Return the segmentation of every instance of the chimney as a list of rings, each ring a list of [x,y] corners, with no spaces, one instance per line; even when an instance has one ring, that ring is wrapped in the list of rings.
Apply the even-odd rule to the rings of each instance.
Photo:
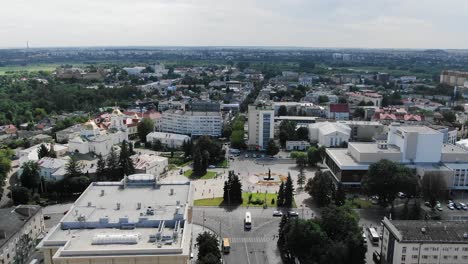
[[[116,210],[120,210],[120,203],[117,203],[116,206],[117,206]]]
[[[137,210],[141,209],[141,202],[138,202],[137,205]]]
[[[105,192],[105,190],[103,188],[101,191],[101,196],[104,196]]]

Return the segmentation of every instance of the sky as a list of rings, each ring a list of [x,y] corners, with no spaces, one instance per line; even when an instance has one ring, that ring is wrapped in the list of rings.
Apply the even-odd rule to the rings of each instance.
[[[10,1],[1,0],[0,15],[0,48],[25,47],[28,40],[30,47],[121,46],[273,46],[375,48],[428,48],[461,49],[468,48],[468,30],[467,21],[468,0],[18,0]]]

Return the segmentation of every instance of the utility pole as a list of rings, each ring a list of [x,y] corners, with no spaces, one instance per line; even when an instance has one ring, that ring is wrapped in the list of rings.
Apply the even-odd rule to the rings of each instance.
[[[203,232],[205,228],[205,211],[203,211]]]

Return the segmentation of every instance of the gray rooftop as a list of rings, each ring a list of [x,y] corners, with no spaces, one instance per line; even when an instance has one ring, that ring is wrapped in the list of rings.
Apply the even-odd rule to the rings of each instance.
[[[403,132],[415,132],[423,134],[440,134],[440,132],[429,127],[425,126],[402,126],[397,129]]]
[[[145,174],[135,174],[120,182],[93,182],[78,199],[56,227],[45,238],[38,247],[61,247],[53,258],[99,255],[177,254],[188,254],[188,246],[190,225],[186,221],[190,192],[190,182],[167,183],[159,184],[153,175]]]
[[[27,221],[37,213],[40,212],[40,206],[28,205],[21,205],[15,208],[8,208],[0,209],[0,248],[17,232],[27,223]]]
[[[415,243],[413,242],[438,243],[455,243],[468,244],[468,221],[441,221],[401,220],[389,220],[385,218],[383,221],[384,225],[388,226],[393,233],[398,232],[397,239],[400,234],[400,242]]]
[[[349,142],[349,145],[352,145],[358,152],[363,153],[377,153],[375,154],[382,153],[400,153],[400,149],[396,146],[395,145],[387,144],[387,148],[385,149],[378,148],[379,144],[370,142]]]

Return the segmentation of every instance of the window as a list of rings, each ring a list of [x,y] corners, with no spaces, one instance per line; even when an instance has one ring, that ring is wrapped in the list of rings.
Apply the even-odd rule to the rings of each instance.
[[[406,255],[402,255],[401,260],[401,261],[405,261],[406,259]]]
[[[413,247],[413,251],[418,251],[418,247]]]
[[[418,257],[418,255],[412,255],[412,259],[417,259]]]
[[[428,259],[428,256],[426,255],[422,255],[422,259]]]
[[[407,247],[403,247],[402,249],[402,253],[406,253]]]

